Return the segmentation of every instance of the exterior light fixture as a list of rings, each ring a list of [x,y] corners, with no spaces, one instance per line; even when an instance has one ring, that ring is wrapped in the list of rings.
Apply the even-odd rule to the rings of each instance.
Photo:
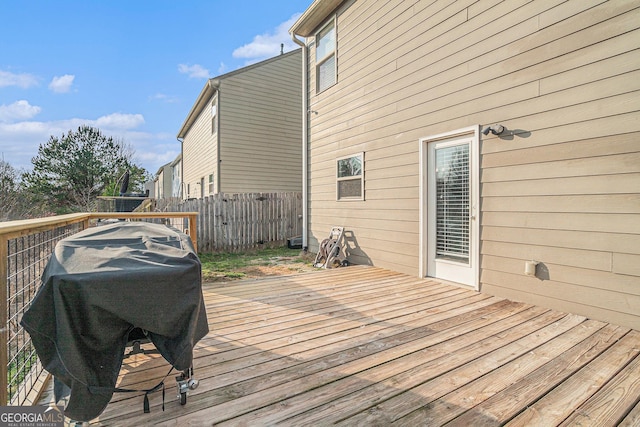
[[[499,124],[494,124],[483,129],[482,132],[485,136],[491,133],[494,135],[498,135],[502,134],[505,130],[506,129],[503,125]]]

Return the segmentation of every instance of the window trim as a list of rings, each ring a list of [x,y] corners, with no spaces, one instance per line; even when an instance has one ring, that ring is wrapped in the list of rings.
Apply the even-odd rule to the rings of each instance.
[[[328,89],[337,84],[337,44],[337,17],[335,15],[324,23],[316,33],[314,38],[316,49],[315,67],[316,85],[316,94],[320,93]],[[317,55],[317,51],[319,36],[329,25],[333,25],[334,36],[335,40],[333,50],[318,61]],[[320,66],[327,62],[332,56],[334,59],[334,82],[326,87],[321,89],[320,87],[319,70]]]
[[[336,158],[335,167],[336,189],[336,201],[365,201],[365,185],[364,187],[365,179],[365,165],[364,152],[359,152],[353,154]],[[355,197],[351,196],[340,197],[339,184],[341,181],[355,180],[357,175],[356,176],[340,177],[338,175],[339,172],[338,167],[339,161],[355,157],[360,157],[361,161],[361,172],[359,176],[361,187],[360,192],[360,196]]]

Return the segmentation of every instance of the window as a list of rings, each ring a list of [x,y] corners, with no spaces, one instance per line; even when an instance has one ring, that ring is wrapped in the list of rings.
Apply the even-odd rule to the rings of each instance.
[[[336,56],[336,40],[335,17],[316,35],[316,80],[317,92],[321,92],[335,84],[337,79]]]
[[[208,177],[208,193],[210,194],[214,194],[214,176],[213,174],[209,174]]]
[[[435,149],[436,201],[436,258],[451,260],[468,264],[469,260],[470,206],[470,191],[469,144],[462,144]]]
[[[211,108],[211,131],[212,135],[216,133],[217,133],[217,96],[215,96],[212,101]]]
[[[364,200],[363,160],[363,153],[351,156],[337,159],[337,200]]]

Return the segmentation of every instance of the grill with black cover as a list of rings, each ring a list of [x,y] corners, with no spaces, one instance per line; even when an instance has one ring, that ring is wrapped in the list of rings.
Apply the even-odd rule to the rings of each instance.
[[[36,351],[46,370],[72,390],[64,414],[76,421],[88,421],[100,415],[111,399],[122,363],[129,333],[136,328],[143,329],[161,355],[177,370],[192,371],[193,347],[209,332],[201,286],[201,265],[189,236],[165,225],[140,222],[119,222],[90,228],[62,240],[57,244],[42,276],[42,286],[28,311],[24,314],[21,323],[31,336]]]

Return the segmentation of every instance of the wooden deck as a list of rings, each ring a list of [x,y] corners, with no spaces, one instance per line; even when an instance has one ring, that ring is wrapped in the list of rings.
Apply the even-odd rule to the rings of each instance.
[[[426,280],[372,267],[356,266],[305,274],[204,286],[211,333],[198,345],[194,365],[200,384],[182,407],[176,399],[174,379],[168,378],[165,411],[161,411],[162,393],[151,394],[151,413],[143,414],[141,395],[117,394],[95,424],[131,426],[270,425],[386,425],[428,426],[449,425],[476,426],[484,425],[534,426],[577,425],[640,425],[640,332],[574,315],[492,297],[433,280]],[[168,364],[160,357],[138,355],[125,361],[121,374],[121,387],[154,386],[167,373]]]

